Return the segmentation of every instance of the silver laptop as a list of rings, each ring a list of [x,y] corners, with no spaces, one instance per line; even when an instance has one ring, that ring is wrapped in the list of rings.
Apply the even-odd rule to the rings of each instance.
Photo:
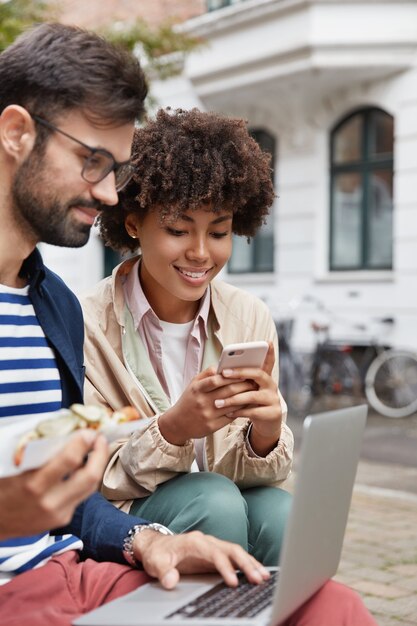
[[[279,567],[273,569],[273,581],[256,586],[242,581],[237,589],[226,588],[218,575],[196,575],[183,577],[175,590],[165,591],[157,582],[145,584],[136,590],[81,617],[73,623],[78,626],[276,626],[288,617],[336,573],[339,564],[368,407],[364,405],[307,417],[304,422],[302,444],[294,496],[282,547]]]

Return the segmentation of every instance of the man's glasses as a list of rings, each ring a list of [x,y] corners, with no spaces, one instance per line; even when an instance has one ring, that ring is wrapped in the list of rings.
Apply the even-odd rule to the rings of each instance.
[[[101,148],[93,148],[75,138],[49,122],[35,115],[31,117],[38,123],[54,131],[59,133],[77,143],[90,152],[91,154],[86,158],[81,171],[81,175],[84,180],[92,185],[100,182],[114,170],[115,175],[115,183],[116,191],[122,190],[131,179],[133,175],[134,169],[130,161],[122,162],[117,162],[111,153]]]

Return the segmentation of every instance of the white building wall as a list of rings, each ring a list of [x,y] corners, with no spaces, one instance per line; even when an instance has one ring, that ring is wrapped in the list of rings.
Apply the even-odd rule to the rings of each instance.
[[[274,134],[277,140],[276,189],[279,197],[274,206],[275,252],[275,273],[260,275],[225,275],[226,279],[255,293],[266,300],[275,314],[294,314],[289,303],[311,294],[321,300],[340,317],[353,321],[370,322],[376,317],[391,316],[397,320],[391,338],[393,344],[417,348],[417,1],[358,0],[315,2],[260,0],[247,0],[237,9],[214,12],[203,18],[210,26],[208,34],[210,45],[190,58],[184,76],[154,86],[153,91],[161,106],[210,109],[247,118],[252,127],[262,127]],[[394,246],[394,267],[392,272],[328,272],[329,240],[329,134],[334,125],[353,110],[365,106],[377,106],[395,117]],[[101,278],[102,248],[94,238],[87,248],[66,253],[56,248],[47,253],[47,262],[79,293]],[[315,307],[309,303],[298,306],[295,340],[300,347],[308,347],[313,341],[308,322],[318,315]],[[362,335],[342,322],[333,325],[334,336],[361,339]],[[255,15],[249,22],[244,20],[245,11]],[[216,19],[225,23],[218,29]]]
[[[333,96],[331,104],[326,99],[315,113],[321,122],[318,128],[304,127],[306,140],[297,146],[287,137],[280,141],[277,188],[280,196],[276,222],[276,269],[274,290],[270,292],[269,299],[272,309],[285,315],[288,302],[308,294],[318,298],[339,317],[363,323],[370,322],[377,317],[395,317],[396,323],[390,336],[394,344],[417,348],[417,102],[416,94],[417,69],[413,69],[396,78],[355,88]],[[395,170],[394,203],[394,267],[392,272],[328,272],[329,238],[329,152],[329,137],[331,129],[343,117],[360,106],[376,106],[386,110],[395,117],[395,143],[394,166]],[[298,322],[295,340],[302,347],[308,346],[313,339],[308,322],[318,314],[315,307],[308,303],[297,309]],[[366,334],[358,333],[344,323],[335,323],[333,329],[334,336],[349,338],[365,338]]]
[[[289,303],[311,294],[322,301],[342,321],[333,323],[334,337],[362,340],[381,330],[374,322],[375,318],[394,317],[396,322],[389,339],[396,345],[417,348],[417,107],[416,90],[417,2],[312,2],[307,5],[300,2],[263,2],[262,7],[270,11],[269,19],[262,19],[260,10],[257,20],[243,24],[243,13],[233,22],[231,13],[223,19],[223,26],[209,30],[210,47],[201,55],[193,57],[187,71],[205,107],[248,118],[250,126],[264,128],[275,134],[278,148],[276,186],[279,199],[275,206],[275,275],[228,275],[227,280],[252,291],[267,301],[275,315],[293,314]],[[329,136],[334,124],[355,109],[369,106],[381,107],[395,117],[394,248],[394,266],[393,271],[329,272]],[[300,347],[308,347],[314,341],[308,323],[319,314],[311,303],[298,306],[295,340]],[[369,323],[369,333],[360,333],[349,326],[349,322]],[[309,70],[301,58],[308,47],[313,47]],[[412,69],[404,70],[399,67],[407,57],[406,65]]]

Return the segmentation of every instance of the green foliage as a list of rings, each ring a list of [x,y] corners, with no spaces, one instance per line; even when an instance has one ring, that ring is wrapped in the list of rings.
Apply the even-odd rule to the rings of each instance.
[[[114,43],[121,45],[131,51],[139,49],[142,58],[146,58],[147,73],[152,77],[164,79],[177,74],[181,72],[186,55],[203,45],[203,40],[176,29],[174,22],[166,21],[156,27],[152,27],[138,17],[134,22],[124,23],[117,23],[102,34]]]
[[[43,0],[0,0],[0,52],[13,42],[18,35],[26,29],[40,22],[44,21],[51,16],[51,10]]]

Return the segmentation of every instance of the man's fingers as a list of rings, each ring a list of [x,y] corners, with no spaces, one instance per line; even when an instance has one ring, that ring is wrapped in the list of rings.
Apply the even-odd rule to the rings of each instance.
[[[44,490],[43,507],[52,514],[55,510],[60,518],[55,525],[63,525],[70,520],[75,507],[84,500],[96,490],[102,477],[108,458],[108,448],[106,440],[100,435],[93,440],[94,446],[87,459],[85,453],[79,462],[80,451],[88,451],[88,443],[91,438],[80,431],[77,435],[81,435],[81,445],[78,436],[76,441],[71,440],[70,444],[78,444],[65,447],[77,454],[77,460],[71,465],[67,463],[65,454],[62,461],[53,471],[49,471],[48,478],[48,488]],[[83,438],[86,447],[81,446]],[[39,489],[39,483],[34,489]],[[59,460],[57,455],[54,461]],[[67,520],[62,522],[61,517]]]
[[[97,437],[97,433],[90,430],[81,430],[73,436],[60,452],[40,469],[34,472],[33,479],[40,491],[46,491],[82,465],[87,454],[92,448]]]
[[[269,573],[261,564],[238,545],[211,537],[196,531],[172,537],[158,535],[151,530],[140,533],[135,537],[134,548],[136,558],[141,561],[147,573],[158,579],[165,589],[172,589],[178,584],[180,573],[187,574],[217,571],[229,586],[236,586],[238,582],[235,569],[241,569],[251,583],[257,584],[269,578]]]
[[[180,578],[180,574],[176,568],[173,568],[162,575],[160,579],[159,579],[161,584],[165,589],[169,590],[174,588],[178,583]]]
[[[216,567],[223,577],[226,583],[235,586],[237,579],[235,571],[237,569],[242,571],[251,583],[258,584],[268,579],[270,575],[267,569],[251,555],[250,555],[239,545],[211,538],[218,545],[217,550],[212,550],[216,557]]]
[[[107,443],[104,437],[100,435],[94,443],[94,448],[90,451],[86,460],[83,466],[77,468],[74,472],[70,474],[66,480],[59,482],[51,492],[51,496],[57,499],[65,505],[74,506],[83,500],[96,490],[103,475],[108,459],[108,448]]]
[[[260,583],[270,578],[270,572],[259,562],[255,558],[248,554],[242,549],[242,551],[234,555],[234,563],[237,569],[242,571],[250,582],[256,584]]]
[[[236,568],[244,572],[250,582],[257,584],[268,578],[269,574],[267,570],[241,547],[236,544],[220,540],[216,538],[200,534],[196,535],[193,533],[189,535],[192,546],[190,558],[186,558],[178,564],[178,570],[182,573],[188,573],[208,571],[218,571],[228,586],[235,586],[239,583],[236,574]],[[184,534],[184,539],[188,536]]]
[[[227,552],[220,549],[214,549],[212,552],[212,561],[215,568],[222,577],[224,581],[228,586],[235,587],[238,585],[238,579],[236,573],[235,568]]]

